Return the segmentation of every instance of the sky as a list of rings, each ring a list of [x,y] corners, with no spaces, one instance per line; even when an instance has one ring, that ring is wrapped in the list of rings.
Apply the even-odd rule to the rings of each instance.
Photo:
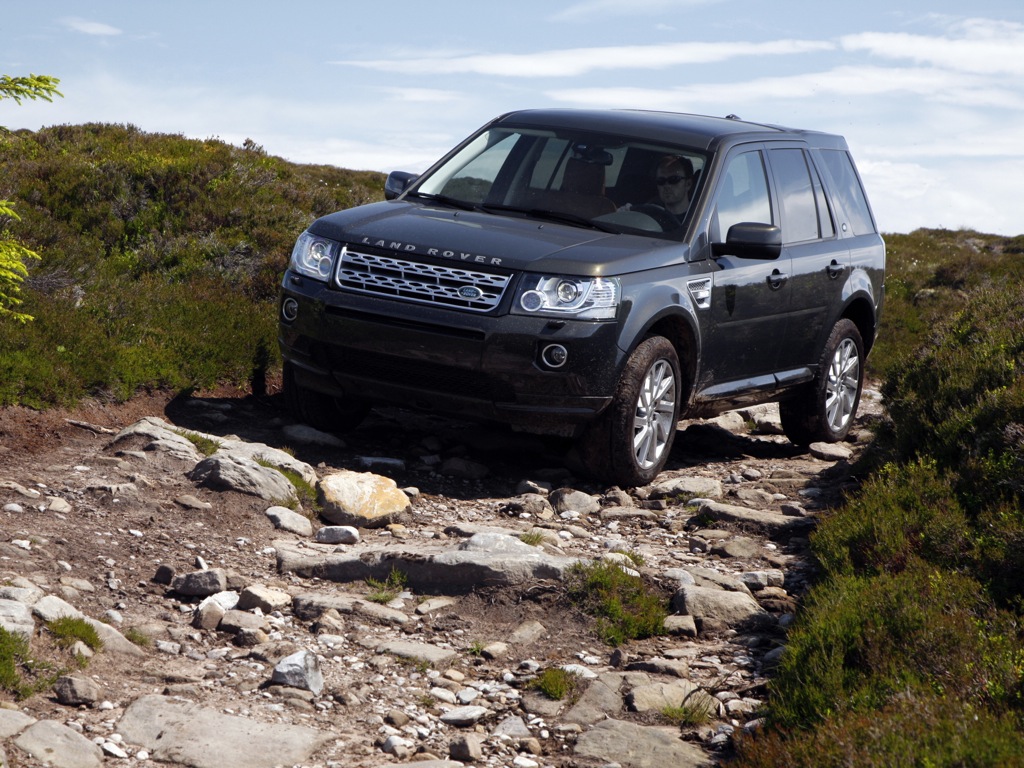
[[[539,107],[652,109],[715,115],[735,114],[749,120],[842,134],[850,144],[882,232],[905,233],[924,226],[1007,235],[1024,234],[1024,3],[1019,0],[866,0],[820,3],[792,0],[520,0],[514,2],[282,0],[41,0],[5,4],[0,17],[0,75],[46,74],[59,78],[62,96],[51,103],[0,101],[0,125],[13,129],[92,122],[132,124],[145,131],[242,144],[247,138],[286,160],[362,170],[423,170],[489,119],[514,109]]]

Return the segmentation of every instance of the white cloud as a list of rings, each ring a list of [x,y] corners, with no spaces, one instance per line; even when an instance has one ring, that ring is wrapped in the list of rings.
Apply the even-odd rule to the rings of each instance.
[[[389,87],[381,89],[394,100],[408,102],[447,103],[464,100],[468,97],[463,94],[454,91],[425,88]]]
[[[928,68],[892,68],[857,66],[845,66],[826,71],[792,76],[769,77],[734,83],[704,83],[668,89],[626,88],[585,88],[552,90],[547,92],[548,97],[561,102],[620,108],[631,107],[693,111],[696,105],[760,104],[780,99],[809,100],[831,96],[855,98],[893,94],[910,94],[916,97],[944,102],[1024,109],[1024,96],[1019,89],[1000,88],[972,75]]]
[[[884,58],[929,64],[937,67],[969,73],[1024,76],[1024,56],[1020,53],[1024,45],[1024,24],[980,19],[971,19],[954,25],[952,29],[958,36],[937,37],[899,33],[866,33],[844,36],[839,40],[843,49],[853,52],[864,52]]]
[[[76,17],[66,17],[61,19],[61,23],[74,31],[93,36],[114,36],[122,34],[122,30],[104,23],[86,20]]]
[[[544,51],[525,54],[436,55],[412,58],[337,61],[333,63],[397,74],[436,75],[473,74],[514,77],[556,77],[577,76],[598,70],[663,69],[679,65],[713,63],[737,58],[800,54],[833,50],[836,46],[830,42],[806,40],[779,40],[761,43],[740,42],[706,43],[688,43],[580,48]]]
[[[639,15],[669,10],[675,8],[682,8],[715,3],[722,0],[627,0],[588,0],[573,5],[549,17],[550,21],[563,22],[584,21],[602,17],[628,15],[632,17]]]

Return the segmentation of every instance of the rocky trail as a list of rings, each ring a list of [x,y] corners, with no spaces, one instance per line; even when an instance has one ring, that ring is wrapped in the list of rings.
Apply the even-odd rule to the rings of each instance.
[[[580,480],[564,466],[565,443],[396,409],[373,414],[359,430],[340,438],[296,425],[281,409],[279,395],[257,398],[221,393],[167,399],[156,394],[116,406],[93,403],[73,412],[0,410],[0,627],[0,657],[20,637],[30,649],[0,674],[0,737],[4,765],[68,767],[162,765],[213,768],[296,766],[702,766],[727,758],[736,733],[757,726],[765,685],[811,575],[805,552],[815,517],[841,501],[855,456],[880,410],[878,393],[867,389],[850,443],[799,450],[782,437],[773,408],[734,412],[713,421],[684,422],[666,470],[649,487],[619,490]],[[566,583],[575,565],[606,561],[637,575],[670,607],[663,634],[614,647],[601,639],[598,622],[568,599]],[[95,628],[103,648],[63,647],[51,621],[71,615]],[[536,687],[538,676],[553,668],[569,671],[572,695],[554,700]],[[16,697],[8,672],[40,688]],[[707,714],[687,725],[666,717],[666,711]],[[319,514],[311,513],[314,500],[302,487],[319,488]]]

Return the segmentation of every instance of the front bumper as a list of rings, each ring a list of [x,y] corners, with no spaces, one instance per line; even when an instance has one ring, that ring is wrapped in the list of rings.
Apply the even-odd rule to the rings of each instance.
[[[483,315],[333,291],[321,283],[287,274],[280,300],[294,299],[299,308],[294,320],[279,323],[279,342],[283,358],[292,364],[298,385],[340,397],[354,396],[382,403],[504,422],[536,431],[565,433],[567,427],[588,422],[605,409],[613,397],[624,356],[617,343],[618,323],[567,321],[516,315]],[[543,351],[554,344],[566,350],[566,361],[557,368],[545,362]]]

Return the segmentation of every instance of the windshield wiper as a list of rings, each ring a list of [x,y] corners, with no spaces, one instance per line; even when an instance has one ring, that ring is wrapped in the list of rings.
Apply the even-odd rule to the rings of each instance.
[[[523,208],[509,205],[491,204],[484,204],[479,209],[489,212],[507,212],[524,214],[536,218],[540,218],[597,230],[608,233],[619,233],[619,229],[612,227],[601,222],[597,222],[582,216],[571,213],[538,208]]]
[[[407,193],[407,197],[415,197],[436,202],[463,210],[472,211],[480,210],[481,206],[475,203],[471,203],[463,200],[440,194],[415,192]]]

